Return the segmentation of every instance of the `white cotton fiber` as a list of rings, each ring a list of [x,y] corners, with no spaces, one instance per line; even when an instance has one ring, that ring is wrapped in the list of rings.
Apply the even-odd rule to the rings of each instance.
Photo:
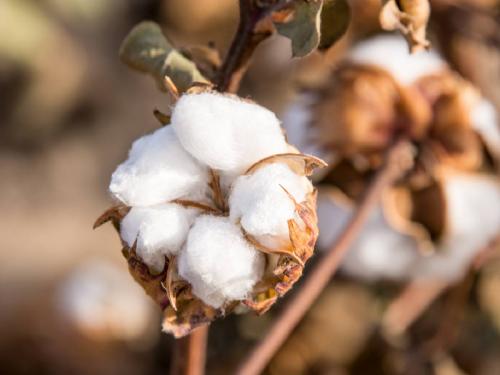
[[[234,96],[211,93],[183,95],[179,100],[172,112],[172,126],[184,148],[200,161],[215,169],[227,172],[239,173],[243,172],[254,163],[270,155],[287,152],[287,145],[281,130],[279,120],[272,112],[256,104],[244,101]]]
[[[293,202],[283,189],[284,188],[291,194],[298,203],[303,202],[306,198],[306,194],[312,191],[312,185],[306,177],[295,174],[287,165],[280,163],[275,163],[264,166],[250,175],[244,175],[237,178],[233,185],[232,191],[229,199],[230,215],[231,220],[236,223],[239,221],[246,232],[256,237],[265,236],[275,236],[280,239],[289,240],[288,219],[296,219],[295,206]]]
[[[265,263],[264,256],[247,242],[243,236],[239,227],[234,224],[227,218],[203,215],[197,218],[188,236],[185,248],[181,251],[179,259],[179,274],[192,285],[193,293],[204,302],[216,308],[221,307],[226,301],[241,300],[247,297],[255,284],[262,276]]]
[[[110,339],[135,340],[143,338],[149,329],[156,313],[153,303],[149,299],[138,285],[133,282],[125,268],[118,268],[111,264],[98,259],[85,262],[72,271],[69,277],[63,281],[57,295],[57,302],[63,313],[73,324],[85,334],[93,338]]]
[[[204,194],[208,180],[206,168],[203,167],[183,149],[171,127],[167,126],[160,129],[135,141],[132,146],[127,160],[119,166],[113,174],[109,188],[110,192],[121,201],[130,206],[145,206],[165,203],[176,198],[194,196],[198,197]]]
[[[483,140],[494,157],[500,158],[500,122],[494,105],[489,101],[485,99],[481,99],[473,108],[471,114],[471,119],[473,126]]]
[[[421,51],[410,55],[406,41],[400,35],[390,35],[388,34],[375,37],[359,43],[353,48],[348,56],[348,60],[362,64],[369,64],[376,65],[388,71],[400,82],[404,84],[410,84],[423,76],[431,74],[438,73],[447,67],[443,59],[434,51]]]
[[[137,239],[137,245],[136,249],[138,256],[150,267],[159,273],[163,270],[166,255],[174,255],[178,253],[185,241],[190,227],[195,218],[196,213],[196,209],[188,209],[176,204],[165,204],[161,205],[148,207],[133,207],[121,222],[120,233],[123,240],[131,247]]]
[[[326,152],[318,146],[318,136],[315,128],[311,126],[312,124],[312,110],[311,106],[316,100],[315,96],[311,94],[303,94],[298,96],[294,102],[287,108],[283,115],[283,125],[285,129],[288,142],[298,148],[302,153],[319,157],[323,159],[327,159]]]
[[[342,265],[342,270],[357,277],[367,280],[389,279],[396,280],[403,280],[411,278],[413,266],[420,257],[415,241],[410,237],[398,232],[389,225],[383,215],[382,208],[378,207],[368,219],[358,237],[347,253]],[[353,210],[350,205],[337,203],[326,195],[320,195],[318,201],[318,214],[319,232],[318,245],[321,250],[327,250],[332,246],[344,229],[351,217]]]
[[[454,175],[447,178],[444,186],[447,199],[447,214],[448,222],[445,235],[440,243],[436,254],[430,257],[422,259],[415,270],[415,276],[421,278],[431,277],[453,281],[463,275],[475,255],[481,250],[485,248],[494,237],[500,233],[500,184],[498,180],[492,177],[476,175]]]

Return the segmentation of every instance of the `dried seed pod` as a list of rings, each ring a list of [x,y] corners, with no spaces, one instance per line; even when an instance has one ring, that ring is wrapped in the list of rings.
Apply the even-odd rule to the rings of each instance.
[[[242,307],[262,313],[268,310],[279,296],[287,292],[301,275],[305,263],[312,254],[318,233],[315,207],[316,193],[307,177],[317,168],[327,165],[318,158],[297,153],[285,140],[278,120],[271,112],[247,100],[210,91],[210,87],[198,87],[180,97],[172,111],[171,126],[164,127],[134,143],[125,167],[119,166],[121,189],[116,189],[116,171],[109,189],[122,203],[105,212],[96,222],[96,226],[111,220],[120,234],[130,272],[134,278],[164,311],[163,329],[178,337],[187,334],[193,329]]]
[[[326,248],[331,245],[351,213],[354,204],[365,190],[373,174],[380,164],[386,149],[397,135],[411,139],[414,148],[410,157],[414,167],[393,186],[384,191],[380,207],[366,225],[364,232],[347,258],[344,267],[347,271],[368,279],[387,278],[402,279],[424,277],[455,279],[465,270],[474,253],[481,250],[500,229],[500,210],[496,208],[500,188],[493,155],[498,155],[499,129],[495,123],[496,118],[472,85],[447,68],[444,62],[435,60],[436,55],[417,55],[405,77],[404,66],[397,66],[382,60],[380,64],[374,64],[382,54],[398,56],[406,47],[387,38],[364,41],[332,75],[331,80],[323,87],[307,92],[307,104],[302,107],[309,111],[301,132],[313,134],[311,149],[319,149],[334,157],[320,184],[320,246]],[[469,224],[462,224],[471,217]],[[486,209],[491,204],[491,211]]]
[[[420,50],[429,48],[430,43],[426,38],[426,29],[430,14],[430,6],[428,0],[387,0],[380,13],[380,21],[381,25],[384,30],[398,30],[406,37],[412,53]]]

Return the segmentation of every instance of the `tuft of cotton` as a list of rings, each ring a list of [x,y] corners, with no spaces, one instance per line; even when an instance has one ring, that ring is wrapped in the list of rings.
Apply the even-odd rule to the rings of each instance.
[[[269,236],[282,240],[289,240],[288,220],[297,218],[294,203],[283,189],[287,190],[297,202],[303,202],[306,198],[306,194],[312,190],[312,185],[306,177],[295,174],[287,165],[280,163],[274,163],[262,167],[252,174],[238,177],[234,183],[229,199],[230,217],[233,222],[239,222],[246,232],[256,237]]]
[[[447,65],[437,52],[433,51],[421,51],[410,55],[406,41],[401,37],[396,35],[386,34],[371,38],[365,41],[358,43],[350,52],[348,56],[349,60],[358,63],[375,65],[386,70],[394,76],[400,83],[409,84],[426,75],[438,73],[447,68]]]
[[[195,295],[208,305],[219,308],[227,301],[234,300],[241,300],[247,297],[255,284],[262,276],[265,264],[264,256],[247,242],[243,236],[239,227],[231,222],[228,218],[204,215],[198,217],[189,233],[185,248],[181,251],[179,259],[179,274],[191,284]]]
[[[57,294],[57,302],[63,313],[72,323],[84,333],[93,337],[130,340],[142,338],[149,329],[152,320],[156,313],[153,304],[138,286],[128,276],[128,272],[102,260],[89,260],[72,271],[71,275],[61,283],[61,287]]]
[[[415,275],[420,278],[431,277],[453,281],[463,275],[474,256],[488,244],[500,231],[500,183],[495,178],[473,175],[454,175],[447,178],[444,186],[447,199],[447,230],[444,237],[439,244],[438,250],[435,255],[422,259],[415,270]]]
[[[215,93],[184,94],[176,104],[172,114],[172,126],[184,148],[200,161],[214,169],[234,173],[240,173],[244,171],[256,162],[271,155],[287,152],[287,146],[278,120],[274,113],[256,104],[244,101],[234,96]]]
[[[195,218],[196,213],[196,209],[188,209],[176,204],[164,204],[162,205],[147,207],[133,207],[127,215],[123,218],[120,228],[120,233],[123,240],[131,247],[137,240],[136,251],[138,255],[149,267],[158,272],[163,271],[166,255],[175,255],[179,252],[185,241],[189,230]]]
[[[127,160],[116,169],[112,176],[109,190],[117,199],[130,206],[146,206],[165,203],[171,200],[192,195],[198,197],[204,195],[208,185],[208,177],[206,169],[201,165],[183,149],[171,127],[167,126],[159,129],[148,135],[141,137],[133,143]]]
[[[496,109],[492,103],[485,99],[481,99],[473,108],[471,114],[471,120],[474,128],[478,132],[490,151],[495,157],[500,158],[500,124]]]
[[[357,239],[351,247],[342,263],[342,270],[354,276],[370,281],[380,279],[404,280],[411,278],[412,268],[420,256],[415,241],[410,237],[398,232],[390,226],[384,217],[382,208],[378,207],[369,217]],[[318,214],[319,232],[318,245],[320,249],[325,250],[329,249],[340,235],[352,216],[353,210],[351,206],[337,203],[327,196],[321,194],[318,201]]]

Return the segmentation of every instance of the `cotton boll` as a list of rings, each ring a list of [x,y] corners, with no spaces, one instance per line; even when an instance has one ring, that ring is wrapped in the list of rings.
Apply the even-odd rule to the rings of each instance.
[[[306,199],[306,195],[312,190],[312,185],[306,177],[295,174],[286,164],[274,163],[262,167],[252,174],[238,177],[235,182],[229,199],[230,217],[233,222],[239,221],[246,232],[258,238],[262,236],[267,237],[271,236],[287,241],[289,237],[288,220],[295,219],[301,222],[295,212],[295,205],[283,188],[291,194],[297,202],[302,202]]]
[[[163,269],[166,255],[176,255],[179,251],[184,243],[188,233],[189,229],[193,222],[197,213],[195,209],[188,209],[176,204],[166,204],[150,207],[133,207],[121,222],[120,231],[122,238],[131,248],[137,239],[136,251],[139,257],[149,266],[156,271],[160,273]]]
[[[240,173],[244,171],[257,161],[274,154],[287,152],[287,146],[280,127],[279,121],[272,112],[258,105],[244,101],[234,96],[224,95],[213,93],[201,93],[199,94],[183,95],[176,104],[172,114],[172,126],[184,148],[199,160],[212,168],[232,173]]]
[[[500,159],[500,122],[495,108],[492,103],[485,99],[481,99],[473,108],[471,114],[471,120],[474,128],[478,132],[492,154],[498,159]]]
[[[125,269],[116,268],[112,264],[99,260],[92,260],[81,265],[73,271],[69,277],[63,281],[57,295],[57,302],[63,313],[82,333],[93,338],[133,340],[143,339],[150,329],[156,313],[153,304],[143,292],[130,278]]]
[[[228,218],[203,215],[197,218],[189,234],[185,247],[179,256],[179,274],[192,285],[193,293],[204,302],[216,308],[221,307],[226,301],[241,300],[247,297],[255,284],[262,276],[265,264],[264,255],[249,244],[243,236],[239,227],[230,222]]]
[[[348,57],[351,61],[362,64],[369,64],[378,66],[388,71],[401,83],[406,84],[410,84],[423,76],[438,73],[447,68],[447,66],[443,59],[434,51],[423,51],[412,54],[409,53],[407,43],[402,37],[395,35],[381,35],[362,42],[356,45],[351,51]]]
[[[154,132],[139,139],[133,143],[128,159],[118,167],[113,174],[109,188],[112,194],[121,201],[130,206],[146,206],[164,203],[180,197],[203,196],[208,188],[208,180],[206,168],[203,167],[183,149],[171,127],[167,126],[159,129]]]
[[[389,225],[385,219],[380,206],[369,217],[357,239],[351,247],[342,263],[342,269],[346,272],[357,277],[368,280],[386,279],[401,280],[410,278],[413,266],[419,257],[419,253],[415,241],[410,237],[398,232]],[[329,249],[340,235],[351,218],[353,211],[351,205],[338,203],[330,197],[320,194],[318,202],[318,213],[319,231],[318,246],[323,250]]]
[[[427,258],[423,258],[415,270],[415,277],[421,278],[432,277],[453,281],[461,277],[466,270],[474,256],[487,245],[494,237],[500,233],[500,183],[494,178],[475,175],[454,175],[447,178],[444,185],[447,202],[447,231],[440,243],[436,254]]]

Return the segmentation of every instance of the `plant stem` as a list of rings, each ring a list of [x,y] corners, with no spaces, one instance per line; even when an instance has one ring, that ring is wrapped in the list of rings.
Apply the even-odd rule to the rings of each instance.
[[[403,163],[408,160],[408,144],[404,141],[398,141],[389,149],[384,166],[378,171],[350,221],[345,228],[343,232],[329,251],[311,272],[309,276],[274,323],[267,335],[254,349],[236,372],[239,375],[251,375],[260,374],[293,330],[328,283],[330,279],[337,269],[356,236],[360,231],[384,189],[389,186],[407,170],[409,166]]]
[[[171,375],[202,375],[205,373],[206,353],[206,349],[208,334],[208,324],[193,331],[186,337],[176,340],[174,351],[173,359],[170,371]]]
[[[260,30],[256,30],[258,24],[263,18],[269,14],[269,9],[258,7],[253,0],[239,0],[240,17],[239,26],[220,70],[217,85],[217,91],[235,93],[238,91],[241,80],[248,67],[252,55],[258,44],[272,34],[272,29],[269,27],[261,27]]]

